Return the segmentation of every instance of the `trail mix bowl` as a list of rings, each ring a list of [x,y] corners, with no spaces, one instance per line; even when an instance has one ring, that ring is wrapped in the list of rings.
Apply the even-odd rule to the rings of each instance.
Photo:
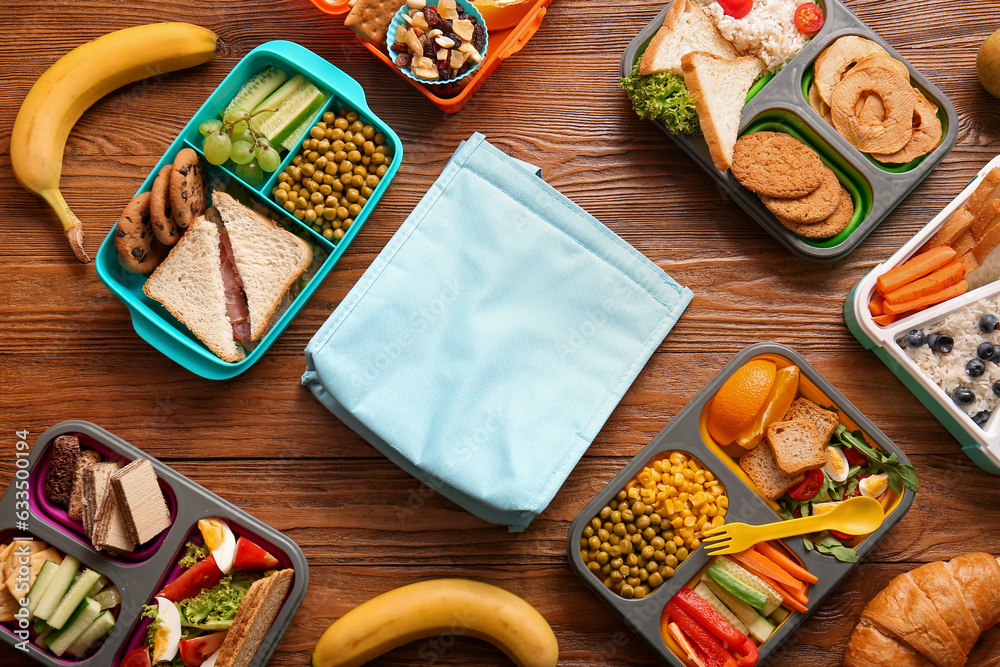
[[[474,5],[456,0],[438,0],[434,2],[412,0],[402,6],[387,30],[387,46],[396,66],[409,77],[426,84],[449,84],[465,78],[477,68],[485,58],[488,46],[488,32],[482,17]]]

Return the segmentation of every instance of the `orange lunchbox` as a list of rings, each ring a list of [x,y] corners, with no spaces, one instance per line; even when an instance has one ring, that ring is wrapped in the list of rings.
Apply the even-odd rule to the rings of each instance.
[[[517,24],[509,29],[489,31],[489,48],[484,61],[470,76],[470,81],[455,96],[443,97],[436,95],[433,86],[426,86],[408,77],[399,70],[383,44],[376,44],[358,37],[358,41],[382,61],[401,78],[413,86],[445,113],[456,113],[465,107],[471,97],[502,62],[520,51],[539,29],[552,0],[534,0],[531,7]],[[313,4],[323,12],[333,15],[342,15],[348,13],[350,9],[347,0],[312,0]]]

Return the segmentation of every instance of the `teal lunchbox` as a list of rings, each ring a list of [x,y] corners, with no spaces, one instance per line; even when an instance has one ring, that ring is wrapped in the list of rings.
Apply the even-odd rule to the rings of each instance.
[[[868,304],[875,295],[877,279],[887,271],[901,264],[916,254],[929,238],[934,235],[966,200],[992,169],[1000,166],[1000,155],[984,166],[966,188],[919,232],[887,260],[877,266],[850,290],[844,308],[846,324],[855,337],[868,349],[872,350],[959,442],[964,452],[983,470],[1000,476],[1000,410],[994,410],[985,424],[980,426],[940,387],[926,375],[907,353],[900,341],[907,332],[933,324],[977,301],[1000,296],[1000,278],[972,290],[883,326],[875,321]]]
[[[369,109],[363,89],[359,83],[331,63],[304,47],[289,41],[270,41],[255,48],[238,63],[209,97],[171,144],[135,194],[148,191],[161,167],[172,162],[182,148],[191,148],[203,157],[200,124],[217,117],[245,82],[269,65],[283,69],[290,77],[298,73],[314,84],[327,98],[311,122],[317,122],[324,112],[345,107],[358,113],[359,119],[383,134],[392,155],[385,173],[353,223],[339,241],[329,240],[285,211],[271,195],[281,173],[292,163],[308,133],[300,140],[299,145],[285,154],[278,169],[253,186],[246,183],[224,166],[205,164],[210,188],[213,182],[225,184],[226,191],[246,205],[263,206],[271,217],[313,246],[314,258],[308,282],[253,349],[240,362],[227,362],[218,357],[163,307],[143,294],[146,277],[126,272],[119,263],[114,245],[115,225],[102,244],[95,259],[98,277],[129,309],[135,331],[153,347],[182,366],[201,377],[218,380],[232,378],[256,363],[309,299],[350,244],[398,171],[403,155],[402,143],[396,133]]]

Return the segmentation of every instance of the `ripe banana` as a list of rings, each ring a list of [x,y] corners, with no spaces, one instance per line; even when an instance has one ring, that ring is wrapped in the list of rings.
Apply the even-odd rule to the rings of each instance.
[[[172,22],[143,25],[106,34],[76,48],[59,59],[37,80],[22,103],[12,130],[10,149],[13,171],[21,186],[44,199],[59,217],[72,249],[80,261],[86,263],[91,261],[83,247],[82,223],[70,209],[59,190],[63,152],[69,132],[83,113],[99,99],[121,86],[152,76],[204,63],[215,56],[217,37],[212,31],[187,23]]]
[[[484,583],[463,579],[435,579],[416,583],[391,590],[356,607],[331,625],[320,639],[312,658],[312,667],[357,667],[394,648],[416,639],[454,635],[467,635],[483,639],[497,646],[520,667],[555,667],[558,660],[557,640],[549,625],[539,612],[521,598],[503,589]],[[441,640],[428,650],[440,652]]]

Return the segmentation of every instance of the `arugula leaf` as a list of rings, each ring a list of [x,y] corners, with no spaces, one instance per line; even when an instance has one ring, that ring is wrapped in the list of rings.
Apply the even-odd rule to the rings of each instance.
[[[832,534],[826,533],[819,539],[815,540],[814,544],[817,551],[826,554],[831,555],[843,562],[857,562],[860,558],[855,550],[844,545],[836,538]]]
[[[902,491],[902,487],[909,488],[916,492],[920,489],[915,469],[911,465],[899,463],[896,453],[888,455],[879,449],[869,445],[861,431],[849,432],[844,424],[839,424],[835,431],[835,437],[845,446],[858,450],[863,454],[873,463],[875,468],[886,473],[889,485],[897,493]]]
[[[806,549],[811,551],[814,550],[814,546],[813,542],[809,539],[803,536],[802,538],[801,538]]]

